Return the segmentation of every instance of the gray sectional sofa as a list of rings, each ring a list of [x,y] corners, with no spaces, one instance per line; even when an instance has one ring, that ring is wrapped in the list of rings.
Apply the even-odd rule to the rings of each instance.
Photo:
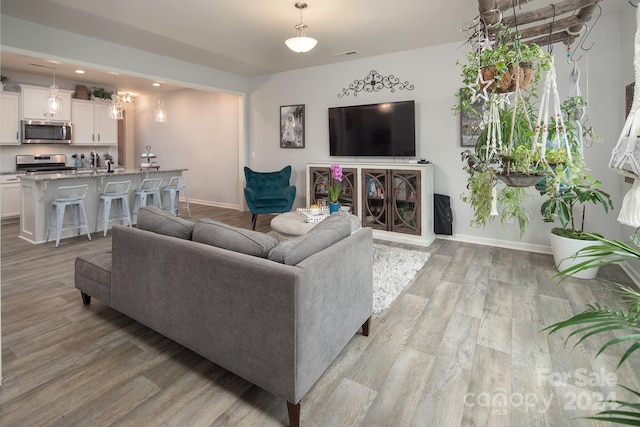
[[[145,207],[138,214],[138,228],[115,226],[112,230],[112,250],[85,254],[75,260],[75,285],[81,292],[84,304],[89,304],[92,297],[192,350],[256,385],[286,400],[291,426],[300,425],[300,401],[361,327],[364,335],[368,335],[372,308],[372,230],[366,227],[351,233],[351,223],[346,215],[334,214],[303,236],[281,242],[270,235],[233,227],[211,220],[201,220],[194,223],[169,215],[154,207]]]

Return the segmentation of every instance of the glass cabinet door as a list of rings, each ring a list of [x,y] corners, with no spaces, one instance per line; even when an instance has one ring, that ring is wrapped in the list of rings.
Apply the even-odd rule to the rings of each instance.
[[[330,168],[318,167],[309,168],[311,188],[310,189],[310,204],[328,205],[328,201],[329,195],[328,191],[329,185],[334,185],[334,181],[331,177]],[[356,184],[357,170],[354,168],[343,168],[343,176],[341,193],[338,200],[341,205],[350,207],[350,213],[357,215],[358,211],[357,209]]]
[[[311,186],[310,187],[310,191],[309,204],[328,204],[328,191],[330,172],[329,168],[319,168],[313,167],[309,169]]]
[[[387,177],[386,170],[362,169],[362,179],[363,185],[362,189],[363,211],[362,223],[363,227],[370,227],[383,230],[387,230],[387,208],[386,199]]]
[[[350,209],[350,213],[357,215],[358,212],[357,207],[356,186],[357,170],[355,169],[343,168],[343,176],[341,194],[340,192],[339,200],[341,207],[348,206]]]
[[[391,205],[393,220],[390,231],[407,233],[412,234],[420,234],[420,199],[420,171],[410,171],[392,170],[391,180],[393,187],[393,201]]]

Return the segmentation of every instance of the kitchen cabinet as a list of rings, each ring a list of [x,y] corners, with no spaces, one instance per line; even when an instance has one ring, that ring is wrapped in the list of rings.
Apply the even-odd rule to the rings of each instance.
[[[19,217],[21,209],[21,192],[19,176],[14,174],[9,175],[0,175],[0,214],[1,218]]]
[[[45,113],[45,102],[49,95],[49,88],[45,87],[25,85],[21,85],[22,95],[22,118],[26,120],[45,120],[71,122],[71,104],[73,91],[60,89],[58,91],[58,96],[61,100],[62,104],[62,109],[61,113],[51,116]]]
[[[118,121],[109,117],[109,103],[100,101],[72,100],[73,145],[117,145],[117,137]]]
[[[435,239],[433,228],[433,164],[403,163],[347,163],[339,162],[347,179],[343,183],[343,192],[340,196],[340,202],[352,206],[352,213],[359,217],[363,227],[372,227],[374,238],[428,247]],[[326,162],[307,163],[307,205],[327,196],[327,187],[330,182],[330,163]]]
[[[0,145],[16,145],[20,144],[20,96],[18,93],[8,92],[0,92],[0,110],[2,113],[0,116]]]

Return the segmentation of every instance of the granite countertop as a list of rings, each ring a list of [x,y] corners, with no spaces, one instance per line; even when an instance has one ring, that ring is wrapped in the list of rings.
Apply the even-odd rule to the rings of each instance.
[[[74,171],[57,172],[45,174],[25,175],[21,175],[19,178],[32,181],[48,181],[64,179],[79,179],[97,177],[120,176],[146,174],[164,173],[171,172],[183,172],[189,169],[169,169],[161,170],[151,169],[147,170],[118,168],[113,172],[107,172],[107,168],[100,168],[95,172],[90,169],[82,169]]]

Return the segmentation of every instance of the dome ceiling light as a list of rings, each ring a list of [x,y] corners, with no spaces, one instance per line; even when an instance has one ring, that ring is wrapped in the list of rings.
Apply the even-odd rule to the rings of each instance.
[[[306,37],[305,33],[305,29],[308,26],[302,22],[302,10],[306,8],[307,4],[303,2],[296,2],[295,6],[300,12],[300,21],[295,27],[297,32],[297,36],[286,40],[285,43],[292,51],[299,53],[305,53],[313,49],[317,45],[317,40],[313,38]]]

